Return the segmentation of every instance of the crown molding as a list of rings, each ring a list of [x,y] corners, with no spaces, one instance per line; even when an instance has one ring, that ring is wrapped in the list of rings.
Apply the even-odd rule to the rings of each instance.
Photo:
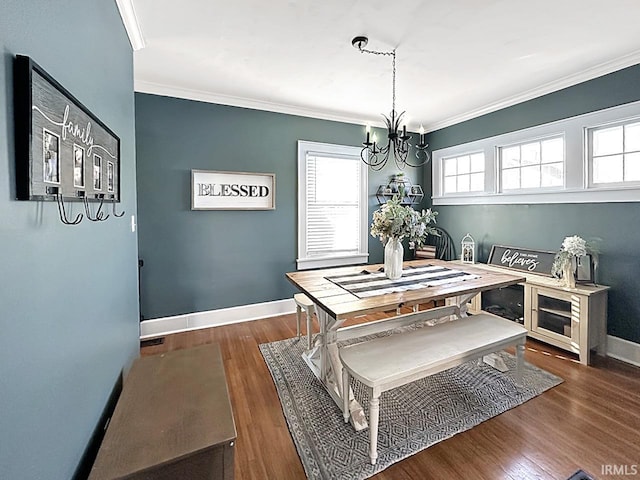
[[[595,66],[578,73],[570,75],[519,94],[509,97],[503,99],[480,108],[458,115],[424,126],[426,132],[430,132],[450,126],[530,100],[608,74],[640,63],[640,49],[613,60]]]
[[[384,127],[384,122],[372,122],[363,118],[297,106],[247,98],[213,93],[200,90],[190,89],[152,82],[136,80],[134,84],[134,90],[138,92],[205,102],[210,103],[287,114],[332,121],[360,125],[368,125]]]
[[[385,128],[384,121],[374,120],[338,113],[242,97],[212,93],[205,91],[185,88],[147,81],[136,80],[134,84],[135,91],[140,92],[238,107],[300,116],[359,125],[368,125]],[[530,100],[640,63],[640,49],[629,54],[562,78],[516,95],[508,97],[482,107],[429,124],[425,124],[424,128],[427,133],[450,126]]]
[[[139,50],[145,47],[145,42],[132,0],[116,0],[117,7],[122,20],[133,50]]]

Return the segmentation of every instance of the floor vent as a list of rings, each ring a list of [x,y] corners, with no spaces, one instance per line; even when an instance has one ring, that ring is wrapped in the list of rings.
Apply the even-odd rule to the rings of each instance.
[[[159,337],[150,339],[142,340],[141,339],[140,346],[141,348],[149,346],[160,345],[164,343],[165,337]]]

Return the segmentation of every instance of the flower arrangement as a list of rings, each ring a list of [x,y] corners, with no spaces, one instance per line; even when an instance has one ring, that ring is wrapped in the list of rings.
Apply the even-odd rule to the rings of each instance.
[[[411,249],[422,246],[428,234],[438,235],[436,231],[430,224],[435,222],[436,217],[438,213],[429,209],[419,212],[408,206],[402,206],[399,196],[395,196],[373,213],[373,221],[371,225],[371,235],[380,239],[384,245],[389,238],[395,237],[401,240],[405,238],[409,238],[409,246]]]
[[[556,255],[552,267],[552,274],[556,276],[562,276],[572,265],[572,261],[585,255],[590,254],[594,255],[598,252],[595,247],[577,235],[565,237],[563,241],[561,249]]]

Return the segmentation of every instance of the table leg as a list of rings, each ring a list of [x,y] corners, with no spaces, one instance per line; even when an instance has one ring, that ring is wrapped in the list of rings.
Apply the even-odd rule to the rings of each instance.
[[[452,321],[462,317],[467,317],[468,306],[468,302],[478,293],[473,293],[450,297],[445,300],[445,305],[457,307],[457,313],[437,319],[428,322],[429,325],[434,325],[439,323],[443,323],[448,321]]]
[[[446,300],[447,304],[458,306],[458,314],[449,316],[450,320],[454,320],[461,317],[468,317],[468,311],[469,303],[478,293],[471,293],[473,294],[468,294],[452,297]],[[501,372],[506,372],[508,368],[500,356],[496,353],[483,356],[478,362],[483,362],[491,366]]]
[[[316,311],[320,327],[320,334],[316,336],[314,348],[303,353],[303,358],[316,376],[324,385],[327,391],[340,409],[343,410],[344,396],[342,382],[342,367],[339,357],[337,341],[337,330],[345,321],[332,318],[319,307]],[[347,394],[351,423],[357,431],[365,429],[368,425],[361,405],[356,401],[350,386]]]
[[[488,365],[503,373],[509,370],[504,361],[497,353],[493,353],[482,357],[482,361]]]

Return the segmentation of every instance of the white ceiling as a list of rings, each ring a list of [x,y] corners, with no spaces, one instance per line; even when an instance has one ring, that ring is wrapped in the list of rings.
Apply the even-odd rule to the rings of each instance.
[[[135,87],[138,91],[356,123],[378,124],[391,108],[391,57],[362,54],[350,44],[353,37],[364,34],[369,37],[368,49],[388,51],[397,48],[397,110],[407,110],[410,130],[416,131],[420,123],[429,131],[587,80],[640,62],[640,0],[226,0],[132,0],[147,47],[134,53]]]

